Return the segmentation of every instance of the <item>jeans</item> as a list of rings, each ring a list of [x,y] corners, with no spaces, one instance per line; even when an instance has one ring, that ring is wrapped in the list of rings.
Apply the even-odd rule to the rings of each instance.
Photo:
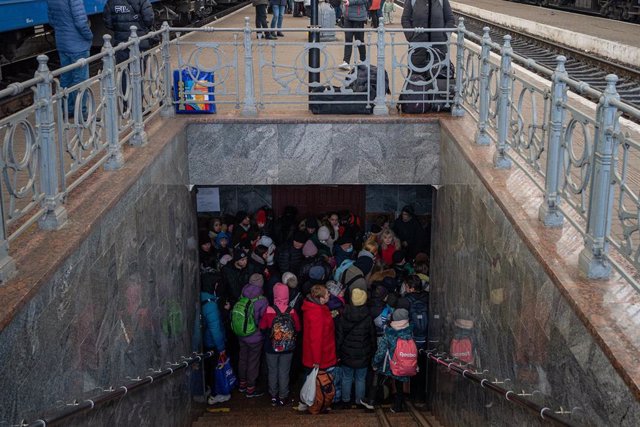
[[[268,382],[269,392],[272,397],[278,397],[283,400],[287,398],[289,394],[289,373],[293,357],[293,352],[288,353],[266,353],[266,357],[268,369]]]
[[[258,5],[254,6],[256,10],[256,19],[255,17],[256,28],[268,28],[267,19],[267,5],[262,4],[264,5]]]
[[[282,28],[283,19],[285,11],[286,6],[277,5],[273,5],[272,8],[273,16],[270,27],[273,28]]]
[[[336,403],[341,401],[342,379],[342,375],[341,366],[336,366],[333,372],[333,380],[335,393],[333,402],[337,402]]]
[[[62,74],[60,78],[60,83],[62,87],[67,88],[73,86],[86,80],[89,78],[89,71],[88,65],[84,66]],[[89,57],[89,51],[86,51],[78,53],[71,53],[59,51],[59,55],[61,67],[63,67],[74,63],[80,59]],[[75,104],[77,92],[73,91],[69,95],[67,108],[70,115],[73,115],[75,110]],[[83,114],[86,114],[86,107],[82,101],[82,110]]]
[[[355,376],[355,402],[357,403],[365,398],[367,368],[351,368],[343,365],[341,369],[342,371],[342,402],[349,402],[351,399],[351,389]]]
[[[344,62],[348,63],[350,62],[353,46],[354,39],[360,41],[361,43],[358,47],[359,52],[360,56],[360,61],[363,62],[366,60],[366,46],[362,43],[364,43],[364,32],[354,32],[346,31],[345,35]],[[344,22],[344,28],[364,28],[365,21],[351,21],[345,17]]]

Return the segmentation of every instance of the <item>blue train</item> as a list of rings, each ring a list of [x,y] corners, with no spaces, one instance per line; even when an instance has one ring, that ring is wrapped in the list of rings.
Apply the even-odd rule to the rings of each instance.
[[[48,22],[47,9],[47,0],[0,0],[0,65],[22,58],[45,52],[54,49],[54,40],[51,34],[51,28],[47,26]],[[168,21],[172,24],[185,25],[196,19],[200,19],[212,13],[216,5],[234,3],[240,0],[149,0],[153,3],[156,16],[156,22]],[[102,19],[102,13],[107,0],[83,0],[86,12],[89,16],[94,37],[94,45],[100,45],[102,41],[102,35],[106,32]]]

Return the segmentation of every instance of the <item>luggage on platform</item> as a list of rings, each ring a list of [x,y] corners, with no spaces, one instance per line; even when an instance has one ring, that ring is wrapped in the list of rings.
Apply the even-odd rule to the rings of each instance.
[[[211,114],[216,113],[215,97],[214,92],[214,74],[211,72],[205,72],[193,67],[189,67],[179,70],[174,70],[173,75],[173,88],[175,104],[175,112],[178,114]]]

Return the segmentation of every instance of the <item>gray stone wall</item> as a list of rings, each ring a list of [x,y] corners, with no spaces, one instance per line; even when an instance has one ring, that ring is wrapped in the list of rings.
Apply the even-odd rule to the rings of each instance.
[[[127,377],[144,376],[149,368],[158,368],[191,352],[191,340],[197,296],[197,255],[195,241],[195,203],[185,185],[188,180],[186,146],[183,134],[165,148],[163,152],[143,174],[141,178],[101,220],[79,247],[61,266],[55,276],[41,287],[29,302],[0,334],[0,360],[2,364],[0,379],[0,424],[15,425],[22,419],[32,420],[46,409],[68,402],[90,398],[109,386],[117,386],[128,382]],[[134,391],[126,398],[69,421],[64,425],[131,426],[184,426],[190,424],[190,402],[189,377],[182,373],[146,387],[147,391]]]
[[[439,180],[439,151],[440,131],[438,122],[424,123],[266,123],[262,124],[250,123],[190,124],[188,128],[190,182],[195,185],[234,185],[239,184],[260,185],[349,184],[437,184]]]
[[[516,232],[490,194],[466,162],[453,141],[442,138],[442,186],[438,191],[434,217],[433,241],[432,245],[431,336],[439,339],[446,351],[454,332],[453,323],[457,317],[475,321],[473,337],[477,356],[477,366],[489,370],[489,378],[510,379],[506,386],[512,390],[539,391],[533,399],[555,410],[581,408],[574,419],[578,425],[611,426],[635,426],[640,418],[640,406],[600,348]],[[433,410],[445,425],[468,426],[486,425],[499,426],[521,426],[541,424],[537,418],[474,384],[448,374],[445,369],[436,373],[437,384],[432,398]]]

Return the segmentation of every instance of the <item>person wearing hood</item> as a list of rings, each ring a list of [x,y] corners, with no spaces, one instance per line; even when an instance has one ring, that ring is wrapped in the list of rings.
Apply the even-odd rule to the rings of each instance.
[[[268,368],[268,384],[273,406],[282,406],[286,405],[289,395],[289,376],[293,355],[293,348],[285,350],[274,348],[273,340],[267,338],[267,342],[265,346],[267,366]],[[274,300],[274,304],[266,309],[265,313],[260,322],[259,327],[267,337],[271,337],[273,324],[277,316],[290,316],[295,332],[299,333],[301,329],[300,320],[296,311],[289,306],[289,286],[280,282],[275,284],[273,288]]]
[[[379,344],[373,360],[373,366],[375,371],[389,377],[393,380],[391,384],[394,397],[394,402],[392,406],[391,411],[395,413],[404,411],[404,405],[405,399],[410,390],[410,376],[396,376],[390,371],[389,363],[385,363],[387,354],[392,355],[394,354],[398,340],[403,339],[408,340],[412,339],[412,331],[409,320],[409,311],[403,308],[398,308],[393,312],[392,319],[390,326],[385,329],[385,333]]]
[[[262,392],[257,391],[256,386],[256,381],[259,375],[260,361],[263,345],[263,334],[258,328],[254,333],[245,337],[239,337],[239,359],[238,368],[239,390],[242,393],[246,392],[246,396],[250,398],[261,396]],[[259,325],[268,305],[266,298],[263,295],[263,287],[264,281],[262,276],[256,273],[251,275],[248,283],[242,288],[242,296],[254,301],[253,306],[253,314],[256,325]]]
[[[278,251],[278,257],[277,262],[280,272],[290,272],[297,276],[300,274],[300,270],[304,260],[303,248],[308,239],[306,233],[302,231],[299,231],[294,234],[293,240],[285,245],[285,247]]]
[[[225,231],[221,231],[216,234],[215,241],[215,246],[216,252],[218,259],[225,255],[231,255],[232,253],[231,249],[229,246],[231,239],[228,233],[224,232]]]
[[[411,205],[408,205],[403,208],[399,217],[395,220],[392,228],[396,235],[399,239],[402,247],[406,252],[407,259],[411,260],[422,248],[423,242],[424,230],[419,222],[415,217],[414,210]]]
[[[310,239],[314,244],[318,250],[318,254],[327,260],[332,256],[332,252],[331,247],[329,243],[330,236],[330,231],[327,227],[323,225],[318,229],[317,233],[313,234]]]
[[[305,329],[303,336],[303,366],[309,370],[315,367],[326,370],[335,366],[337,362],[335,340],[335,331],[334,322],[329,309],[326,305],[330,298],[330,294],[325,285],[316,284],[312,287],[309,294],[305,299],[302,306],[303,318],[303,322]]]
[[[354,242],[350,235],[344,235],[346,236],[339,237],[334,243],[332,251],[334,256],[336,265],[339,266],[346,260],[350,259],[351,260],[355,258],[353,246]]]
[[[368,409],[374,409],[365,399],[367,369],[376,344],[375,330],[369,310],[366,305],[367,299],[367,292],[356,288],[351,291],[351,303],[347,304],[338,322],[336,337],[338,356],[341,362],[342,380],[342,405],[349,405],[351,398],[351,388],[355,378],[355,403]]]
[[[203,347],[205,351],[209,351],[214,350],[218,355],[225,354],[225,332],[219,305],[221,302],[218,296],[218,288],[221,288],[222,278],[218,272],[202,273],[201,280],[201,290],[200,294],[201,310],[203,322]],[[213,367],[207,365],[206,376],[206,384],[213,390],[215,389],[214,384],[215,377]],[[214,395],[208,397],[208,404],[212,405],[230,400],[230,395]],[[214,361],[218,358],[210,358]]]

